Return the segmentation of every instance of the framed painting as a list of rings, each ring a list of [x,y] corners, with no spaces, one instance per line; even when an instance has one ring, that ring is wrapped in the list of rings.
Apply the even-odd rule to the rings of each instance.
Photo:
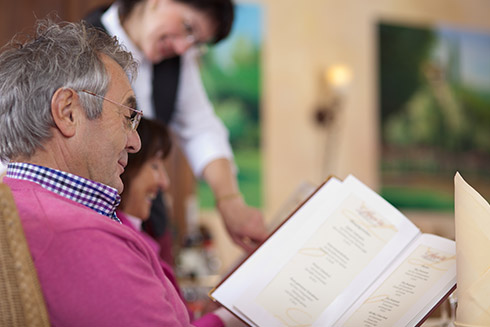
[[[490,199],[490,33],[446,26],[415,26],[381,21],[377,26],[378,40],[378,82],[381,129],[381,154],[380,163],[382,195],[398,208],[436,210],[453,210],[454,176],[457,171],[486,198]]]

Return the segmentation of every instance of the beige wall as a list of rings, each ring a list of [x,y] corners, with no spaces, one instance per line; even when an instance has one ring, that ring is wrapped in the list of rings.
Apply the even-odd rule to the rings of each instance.
[[[271,216],[299,183],[304,180],[319,184],[328,173],[344,178],[347,174],[352,173],[372,187],[378,188],[377,158],[378,154],[378,125],[376,100],[376,24],[380,19],[398,22],[429,24],[439,23],[490,31],[490,1],[484,0],[278,0],[247,1],[264,5],[263,101],[262,112],[264,167],[263,183],[267,217]],[[328,135],[328,130],[316,126],[312,118],[319,96],[319,77],[323,69],[337,63],[343,63],[349,66],[353,73],[353,80],[345,95],[341,113],[337,121],[337,136]],[[323,158],[327,150],[332,154],[328,163]],[[337,145],[332,148],[327,148],[330,144]]]

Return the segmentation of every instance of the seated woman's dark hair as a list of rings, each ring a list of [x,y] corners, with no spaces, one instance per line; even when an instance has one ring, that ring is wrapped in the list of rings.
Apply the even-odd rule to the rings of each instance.
[[[135,153],[128,153],[128,163],[123,174],[120,176],[124,185],[124,189],[129,190],[131,182],[146,162],[156,156],[160,157],[163,159],[167,157],[171,149],[171,140],[169,132],[166,125],[156,120],[153,120],[142,118],[137,130],[141,140],[141,148],[139,152]],[[122,194],[122,200],[125,200],[124,191]]]

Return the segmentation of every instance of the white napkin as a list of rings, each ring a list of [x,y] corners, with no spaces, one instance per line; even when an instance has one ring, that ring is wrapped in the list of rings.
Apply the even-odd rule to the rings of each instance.
[[[490,326],[490,206],[484,198],[468,184],[464,180],[458,172],[454,177],[455,189],[455,221],[457,264],[457,291],[458,305],[456,313],[456,326]]]

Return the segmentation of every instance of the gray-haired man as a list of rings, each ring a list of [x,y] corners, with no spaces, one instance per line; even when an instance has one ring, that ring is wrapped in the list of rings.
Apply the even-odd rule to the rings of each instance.
[[[141,145],[136,129],[142,113],[135,108],[135,97],[128,76],[134,76],[136,66],[131,55],[120,47],[116,40],[97,30],[88,28],[82,24],[56,23],[45,20],[37,23],[37,31],[32,39],[21,44],[14,43],[1,50],[0,59],[0,159],[10,161],[4,181],[12,190],[38,274],[52,325],[57,326],[189,326],[189,318],[185,306],[162,270],[155,254],[137,234],[119,222],[115,212],[123,187],[120,175],[126,166],[128,153],[137,152]]]

